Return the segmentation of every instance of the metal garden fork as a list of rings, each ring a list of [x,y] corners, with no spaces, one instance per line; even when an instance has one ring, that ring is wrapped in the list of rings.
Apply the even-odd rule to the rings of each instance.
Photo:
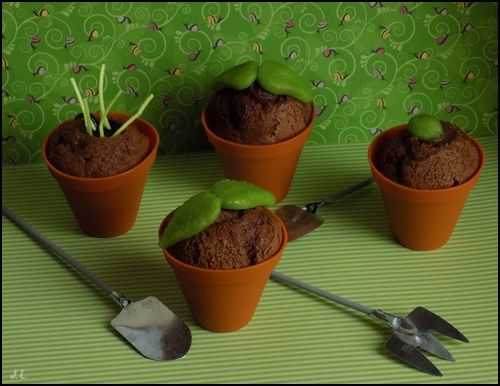
[[[454,361],[453,357],[431,332],[434,331],[463,342],[469,342],[467,338],[457,329],[444,319],[423,307],[417,307],[405,317],[394,315],[379,309],[374,309],[320,289],[301,281],[278,272],[274,271],[271,276],[275,280],[307,291],[365,314],[376,320],[382,321],[392,329],[392,334],[386,343],[386,347],[390,353],[403,362],[423,372],[437,376],[443,375],[419,349],[449,361]]]

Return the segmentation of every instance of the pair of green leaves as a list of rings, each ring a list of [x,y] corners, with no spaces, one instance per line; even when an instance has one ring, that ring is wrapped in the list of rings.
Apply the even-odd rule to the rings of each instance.
[[[305,103],[310,103],[312,100],[312,94],[308,83],[296,73],[291,70],[287,65],[273,61],[264,61],[260,67],[260,69],[256,61],[249,61],[229,69],[219,76],[218,81],[225,86],[239,90],[247,89],[256,79],[262,88],[271,93],[277,95],[286,95],[291,96]]]
[[[249,209],[258,206],[266,206],[273,205],[276,200],[273,194],[268,191],[247,182],[224,179],[216,183],[209,192],[203,192],[196,195],[187,200],[183,205],[176,209],[172,218],[160,238],[160,247],[164,249],[169,247],[182,240],[188,239],[202,231],[215,222],[222,209],[238,210]]]

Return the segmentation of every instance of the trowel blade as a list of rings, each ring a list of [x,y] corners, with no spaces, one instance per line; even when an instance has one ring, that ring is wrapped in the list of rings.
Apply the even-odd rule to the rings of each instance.
[[[112,327],[136,349],[140,353],[147,358],[158,361],[169,360],[174,360],[183,357],[189,351],[191,344],[191,333],[187,325],[178,318],[174,313],[155,297],[148,297],[136,302],[132,302],[123,309],[111,322]]]
[[[275,213],[281,218],[285,225],[288,235],[288,241],[292,241],[301,237],[311,232],[317,228],[323,223],[323,219],[316,215],[311,213],[300,207],[292,205],[286,205],[277,209]]]

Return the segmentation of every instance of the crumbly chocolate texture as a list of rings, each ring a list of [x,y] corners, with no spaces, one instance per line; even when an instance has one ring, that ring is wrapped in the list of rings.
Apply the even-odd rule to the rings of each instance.
[[[130,169],[143,160],[149,150],[149,138],[133,125],[129,126],[124,132],[117,136],[104,138],[88,135],[84,129],[82,119],[74,119],[58,130],[51,138],[48,144],[47,155],[49,160],[58,170],[71,175],[81,177],[105,177],[115,175]]]
[[[228,88],[221,89],[210,99],[207,110],[207,120],[211,129],[220,136],[231,141],[246,144],[270,144],[283,141],[292,137],[299,133],[310,123],[313,105],[309,103],[304,103],[291,96],[275,95],[266,91],[255,82],[248,88],[240,91]]]
[[[169,248],[169,252],[178,259],[188,264],[207,269],[222,269],[226,270],[242,268],[257,264],[273,256],[279,249],[283,241],[282,229],[280,225],[268,209],[261,207],[239,211],[223,210],[216,221],[206,229],[189,239],[181,241]]]
[[[473,175],[479,166],[480,160],[478,150],[465,132],[448,122],[442,122],[444,133],[441,139],[433,142],[420,140],[410,135],[407,131],[403,131],[398,135],[389,140],[381,147],[377,158],[377,168],[387,177],[401,184],[418,189],[440,189],[452,187],[464,183]]]

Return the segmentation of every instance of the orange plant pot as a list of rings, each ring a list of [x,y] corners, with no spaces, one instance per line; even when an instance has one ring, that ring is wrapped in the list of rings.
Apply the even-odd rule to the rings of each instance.
[[[66,122],[54,129],[45,139],[42,152],[43,158],[50,172],[59,184],[73,213],[78,224],[83,232],[96,237],[111,237],[123,234],[130,230],[135,223],[148,173],[155,160],[159,143],[159,136],[155,128],[150,123],[138,118],[133,124],[150,138],[150,148],[148,154],[139,164],[124,172],[113,176],[94,178],[72,176],[61,171],[51,164],[47,156],[47,148],[49,140],[53,134],[63,126]],[[109,113],[114,120],[124,122],[130,117],[120,113]]]
[[[214,332],[230,332],[239,330],[251,321],[264,289],[273,269],[279,262],[287,242],[287,233],[284,225],[279,218],[275,216],[279,222],[283,233],[283,239],[281,247],[273,256],[258,264],[240,269],[226,270],[219,270],[199,268],[185,263],[175,258],[167,249],[163,249],[163,254],[174,272],[179,286],[191,310],[193,317],[201,327]],[[168,222],[166,217],[159,227],[159,234],[161,235]]]
[[[463,184],[449,188],[432,190],[416,189],[405,186],[391,180],[381,173],[376,166],[376,161],[381,145],[387,140],[395,136],[408,126],[404,124],[390,129],[376,137],[369,147],[368,154],[369,163],[374,180],[382,193],[386,214],[388,218],[391,230],[398,241],[406,247],[415,250],[432,250],[437,249],[446,244],[452,233],[469,194],[477,182],[485,160],[485,156],[481,146],[475,139],[471,138],[480,155],[480,164],[473,176]]]
[[[213,145],[223,163],[224,175],[228,178],[238,180],[244,180],[259,186],[274,193],[278,201],[283,200],[288,193],[303,147],[313,128],[314,120],[312,115],[310,122],[307,127],[295,136],[287,140],[273,144],[263,145],[246,145],[227,140],[215,134],[208,126],[206,118],[206,108],[201,113],[201,120],[208,139]]]

